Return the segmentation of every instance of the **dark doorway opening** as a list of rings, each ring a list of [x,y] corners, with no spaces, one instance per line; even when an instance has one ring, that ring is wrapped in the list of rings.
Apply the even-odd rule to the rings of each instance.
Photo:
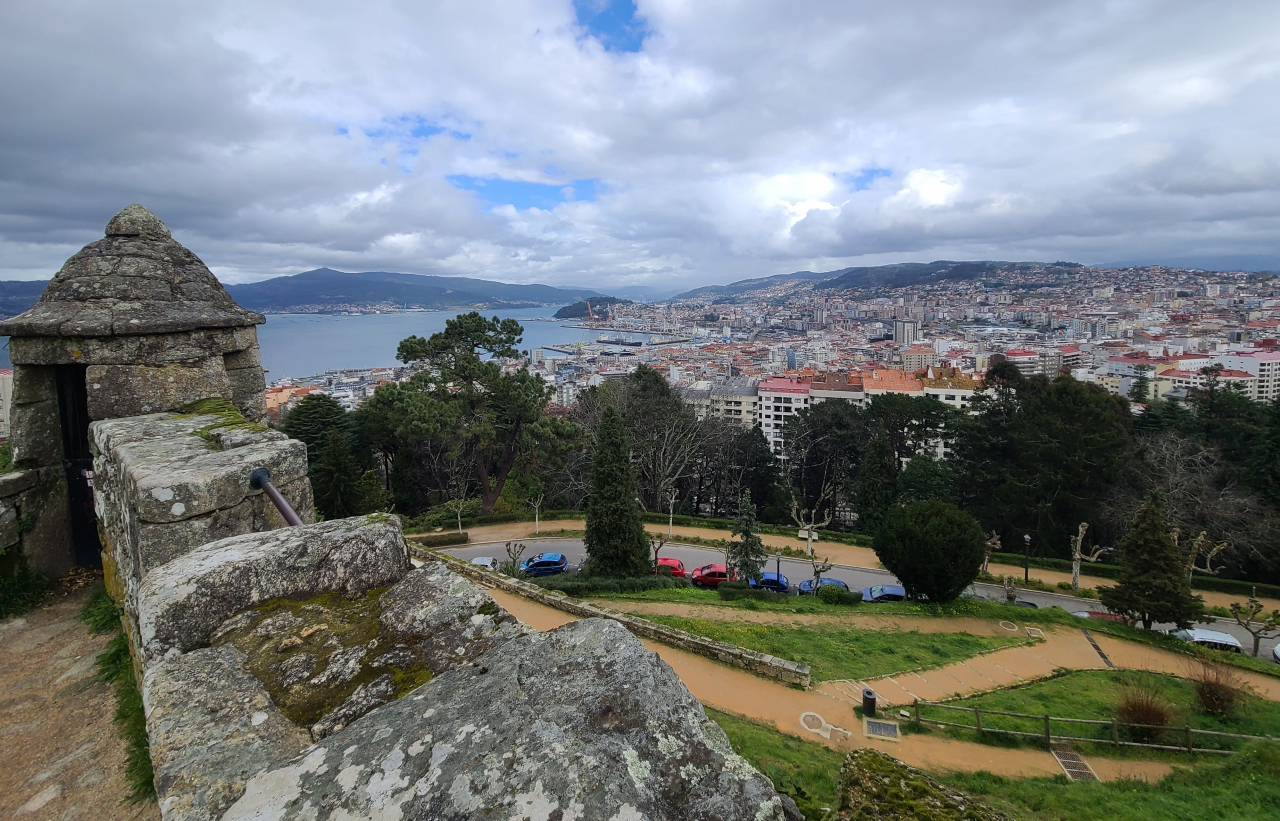
[[[98,533],[93,496],[93,460],[89,442],[89,418],[87,406],[87,365],[58,365],[55,369],[63,449],[63,464],[68,490],[72,560],[76,566],[95,569],[101,567],[101,545]]]

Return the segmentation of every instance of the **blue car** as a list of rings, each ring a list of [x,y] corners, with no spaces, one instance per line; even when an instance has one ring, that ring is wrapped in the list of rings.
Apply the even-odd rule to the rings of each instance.
[[[787,578],[783,575],[772,572],[765,572],[759,581],[753,579],[749,580],[750,586],[754,588],[760,588],[778,593],[786,594],[790,590]]]
[[[835,586],[845,591],[850,590],[847,584],[837,579],[824,577],[820,579],[819,587],[831,586]],[[799,584],[798,591],[800,595],[814,595],[814,584],[812,579],[807,579]]]
[[[529,576],[544,576],[567,572],[567,558],[561,553],[540,553],[521,562],[519,568]]]
[[[903,601],[906,597],[905,589],[901,586],[893,585],[879,585],[862,589],[863,601],[871,603]]]

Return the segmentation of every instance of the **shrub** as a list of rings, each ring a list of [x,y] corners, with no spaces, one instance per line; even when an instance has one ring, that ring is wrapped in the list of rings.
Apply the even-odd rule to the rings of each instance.
[[[637,577],[598,577],[579,574],[571,576],[562,575],[545,577],[536,577],[528,580],[545,589],[559,591],[574,597],[580,597],[596,594],[615,594],[640,592],[659,589],[686,588],[691,586],[686,579],[667,575],[656,575]]]
[[[836,585],[824,585],[819,587],[817,594],[817,598],[824,603],[830,605],[852,605],[861,603],[863,599],[861,591],[847,591]]]
[[[873,547],[882,564],[897,577],[912,598],[923,596],[933,603],[945,603],[955,600],[977,577],[984,555],[984,535],[977,521],[951,504],[940,502],[921,502],[889,510],[874,540]]]
[[[439,547],[469,543],[469,534],[466,532],[455,532],[432,534],[413,538],[414,542],[424,547]]]
[[[1172,706],[1163,696],[1157,681],[1144,677],[1123,682],[1114,710],[1115,719],[1124,724],[1152,725],[1147,727],[1129,727],[1125,729],[1133,740],[1141,742],[1152,742],[1160,735],[1160,728],[1168,725],[1172,717]]]
[[[1233,715],[1236,709],[1243,704],[1246,685],[1233,671],[1220,664],[1202,659],[1199,664],[1188,676],[1201,710],[1210,715],[1224,718]]]
[[[717,593],[720,599],[726,601],[748,600],[767,601],[780,601],[786,598],[784,594],[779,594],[769,590],[750,587],[747,582],[723,582],[717,588]]]

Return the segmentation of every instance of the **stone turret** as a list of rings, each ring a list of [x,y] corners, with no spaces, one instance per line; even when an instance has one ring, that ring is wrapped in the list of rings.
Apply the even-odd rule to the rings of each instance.
[[[238,306],[197,255],[173,239],[168,228],[148,208],[129,205],[109,221],[103,239],[90,243],[69,259],[51,281],[36,305],[17,317],[0,322],[0,335],[8,336],[14,379],[11,418],[12,457],[18,467],[40,471],[36,485],[44,501],[24,512],[23,549],[34,567],[55,575],[75,564],[95,566],[97,537],[92,514],[92,458],[88,444],[88,424],[93,421],[176,410],[198,400],[220,397],[229,401],[251,422],[265,417],[264,381],[255,329],[266,318]],[[0,498],[0,531],[5,516]]]

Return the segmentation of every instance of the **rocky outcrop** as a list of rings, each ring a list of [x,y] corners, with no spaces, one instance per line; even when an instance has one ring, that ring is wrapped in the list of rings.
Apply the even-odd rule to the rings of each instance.
[[[264,533],[247,534],[210,543],[148,572],[137,592],[138,651],[143,667],[171,652],[184,652],[208,645],[215,631],[233,614],[272,599],[339,591],[352,598],[399,580],[411,567],[397,518],[373,516],[330,521]]]
[[[414,819],[442,821],[489,818],[597,820],[647,819],[784,821],[801,818],[792,801],[734,752],[723,734],[666,664],[615,622],[594,619],[574,622],[551,632],[520,637],[438,677],[403,698],[379,707],[342,731],[251,778],[222,821],[257,819]],[[210,773],[215,782],[230,778]]]

